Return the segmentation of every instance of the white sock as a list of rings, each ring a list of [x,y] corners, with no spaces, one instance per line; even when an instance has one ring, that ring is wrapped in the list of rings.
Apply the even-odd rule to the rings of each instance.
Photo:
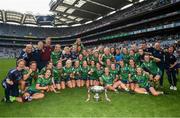
[[[148,92],[144,92],[144,94],[148,94]]]
[[[129,89],[127,88],[125,88],[125,91],[129,91]]]

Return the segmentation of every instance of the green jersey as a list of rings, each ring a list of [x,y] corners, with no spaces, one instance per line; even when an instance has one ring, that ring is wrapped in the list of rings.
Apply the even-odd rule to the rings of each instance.
[[[40,72],[39,74],[42,75],[44,75],[46,70],[46,67],[43,67]]]
[[[99,54],[103,54],[104,52],[101,50],[99,50]]]
[[[161,73],[160,69],[158,68],[155,61],[153,60],[148,61],[150,62],[143,62],[141,66],[146,72],[148,72],[153,75],[156,75]]]
[[[53,70],[53,74],[54,80],[58,80],[59,81],[61,79],[61,75],[59,69],[58,69],[54,67]]]
[[[129,54],[123,54],[123,60],[125,64],[129,64],[129,60],[130,58]]]
[[[92,55],[90,58],[90,61],[94,61],[96,63],[100,62],[99,61],[98,57],[96,57]]]
[[[102,60],[105,64],[106,62],[106,60],[109,59],[112,61],[113,58],[114,60],[114,56],[111,54],[108,55],[104,54],[102,56]]]
[[[134,61],[134,55],[129,55],[129,59],[133,59]]]
[[[81,67],[81,77],[85,79],[86,78],[88,78],[88,73],[90,70],[89,66],[85,67]]]
[[[96,77],[98,80],[100,76],[101,77],[102,76],[104,72],[103,69],[98,70],[96,67]]]
[[[78,77],[78,79],[81,75],[81,66],[77,67],[74,67],[74,71],[75,77]]]
[[[102,64],[102,67],[106,68],[104,67],[109,67],[107,68],[111,69],[111,64],[108,65],[106,62],[102,62],[101,66]]]
[[[134,67],[129,66],[128,68],[129,70],[129,74],[131,74],[131,79],[136,73],[136,68]]]
[[[41,87],[44,87],[52,84],[52,79],[50,78],[38,78],[36,84],[40,84]]]
[[[93,61],[94,59],[95,63],[98,63],[99,61],[98,57],[93,56]]]
[[[59,68],[61,69],[58,69],[60,76],[61,79],[63,75],[63,68]]]
[[[88,57],[83,55],[83,61],[88,61]]]
[[[73,67],[68,67],[70,68],[64,67],[63,68],[63,74],[64,78],[68,78],[67,77],[71,75],[69,74],[72,74],[74,70]]]
[[[115,69],[115,70],[110,69],[110,73],[113,77],[115,80],[116,76],[118,76],[118,70]]]
[[[51,78],[38,78],[36,82],[36,83],[35,85],[35,83],[30,86],[27,90],[35,93],[38,92],[39,92],[41,91],[36,89],[36,85],[37,84],[39,84],[41,88],[42,87],[48,86],[52,84],[52,82]]]
[[[136,64],[136,65],[140,65],[141,61],[140,63],[140,54],[139,53],[135,53],[134,56],[134,60]]]
[[[90,79],[96,79],[96,67],[94,66],[90,66],[90,71],[92,71],[91,76],[90,74]]]
[[[144,75],[134,75],[133,80],[140,86],[138,87],[144,88],[150,86],[150,84],[149,84],[147,75],[143,74]]]
[[[36,83],[34,83],[26,89],[28,90],[26,91],[33,93],[37,93],[41,91],[39,90],[37,90],[36,87]]]
[[[83,60],[79,60],[80,67],[81,66],[83,65]]]
[[[89,55],[88,56],[88,61],[92,61],[93,59],[93,55],[91,54]]]
[[[50,56],[54,65],[56,65],[61,56],[62,53],[60,52],[54,52],[53,50],[53,53],[52,51]]]
[[[114,80],[112,75],[108,75],[108,76],[104,74],[101,76],[101,81],[106,85],[112,85]]]
[[[128,81],[129,69],[129,68],[126,64],[126,66],[120,68],[120,76],[121,76],[123,81]]]
[[[33,71],[30,75],[28,79],[27,78],[26,83],[28,83],[28,85],[31,85],[34,79],[34,81],[36,81],[38,77],[39,71],[37,70],[38,71]],[[23,75],[25,75],[29,73],[29,70],[24,70],[23,73]]]

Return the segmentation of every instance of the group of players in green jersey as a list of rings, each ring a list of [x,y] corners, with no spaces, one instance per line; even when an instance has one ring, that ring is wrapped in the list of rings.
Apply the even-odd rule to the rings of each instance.
[[[55,45],[54,49],[51,53],[51,59],[45,67],[40,70],[37,69],[37,63],[34,61],[31,62],[29,67],[25,67],[23,74],[23,79],[20,80],[20,88],[22,95],[21,97],[11,97],[10,99],[13,101],[20,101],[18,102],[30,101],[34,99],[40,99],[44,98],[46,92],[52,92],[59,93],[59,91],[67,88],[84,87],[90,88],[89,87],[98,85],[100,86],[104,86],[107,90],[116,92],[123,91],[132,93],[149,94],[156,96],[164,93],[156,90],[160,77],[161,79],[162,74],[156,63],[162,60],[153,56],[146,52],[141,48],[136,49],[132,47],[130,48],[123,47],[120,49],[111,48],[100,46],[97,48],[91,48],[86,49],[80,41],[78,41],[71,47],[66,47],[62,50],[59,44]],[[115,51],[117,55],[123,54],[120,56],[115,58]],[[25,62],[21,59],[22,63]]]

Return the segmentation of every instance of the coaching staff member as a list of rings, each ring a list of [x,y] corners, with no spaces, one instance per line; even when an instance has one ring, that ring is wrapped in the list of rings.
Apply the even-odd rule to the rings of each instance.
[[[161,48],[160,43],[156,42],[158,43],[155,43],[152,53],[153,56],[160,59],[162,61],[160,61],[156,63],[160,70],[161,70],[162,74],[160,80],[160,87],[163,87],[163,78],[165,67],[165,54]]]
[[[30,62],[34,60],[32,54],[32,45],[31,44],[27,44],[25,48],[21,51],[20,56],[19,55],[18,60],[21,59],[25,60],[26,64],[26,66],[29,66]]]
[[[177,60],[173,53],[174,53],[174,47],[172,46],[168,48],[168,52],[167,52],[165,57],[166,71],[168,78],[168,80],[170,84],[170,90],[177,90],[176,83],[177,85],[176,71],[176,67],[175,69],[177,62]]]
[[[50,56],[52,49],[51,43],[51,39],[49,36],[47,39],[46,37],[45,43],[41,52],[41,54],[42,66],[45,67],[48,62],[49,60],[50,62]]]
[[[38,69],[41,70],[43,67],[41,57],[41,51],[42,53],[44,43],[41,41],[39,41],[37,45],[37,47],[35,47],[33,53],[33,57],[34,61],[36,61]]]

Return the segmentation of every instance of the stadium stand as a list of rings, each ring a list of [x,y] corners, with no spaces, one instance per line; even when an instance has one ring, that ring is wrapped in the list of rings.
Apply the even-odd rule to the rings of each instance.
[[[5,47],[13,46],[13,48],[21,48],[30,43],[36,45],[38,41],[42,41],[47,37],[52,37],[52,45],[59,43],[64,47],[64,46],[73,44],[75,42],[76,38],[80,37],[85,46],[92,45],[97,45],[107,43],[107,39],[109,43],[113,43],[114,41],[119,42],[124,42],[124,40],[137,40],[147,38],[146,36],[151,37],[156,37],[157,34],[160,37],[164,37],[168,38],[170,34],[174,36],[179,36],[178,30],[180,26],[180,6],[179,8],[180,3],[179,0],[146,0],[142,2],[134,2],[133,5],[125,9],[120,8],[116,8],[116,12],[108,14],[106,14],[101,18],[97,20],[97,16],[91,23],[83,23],[79,26],[74,26],[70,25],[67,27],[58,27],[58,23],[54,23],[53,27],[41,27],[44,25],[37,25],[39,24],[32,19],[38,17],[32,17],[32,15],[28,14],[23,14],[15,12],[0,10],[1,15],[0,20],[3,21],[0,25],[0,46]],[[22,19],[23,15],[24,15],[25,19],[19,25],[9,24],[8,20],[12,22],[20,22],[16,19],[7,19],[14,14],[15,14]],[[35,24],[38,26],[26,26],[26,24]],[[7,18],[6,17],[4,23],[3,19],[3,12]],[[50,7],[54,7],[53,5],[58,3],[51,3]],[[163,36],[164,33],[168,34],[168,36]],[[51,8],[52,12],[55,8]],[[165,44],[169,42],[163,41]],[[65,5],[63,3],[59,5]],[[124,5],[128,5],[125,2]],[[175,37],[170,37],[173,39]],[[164,38],[160,38],[160,40]]]

